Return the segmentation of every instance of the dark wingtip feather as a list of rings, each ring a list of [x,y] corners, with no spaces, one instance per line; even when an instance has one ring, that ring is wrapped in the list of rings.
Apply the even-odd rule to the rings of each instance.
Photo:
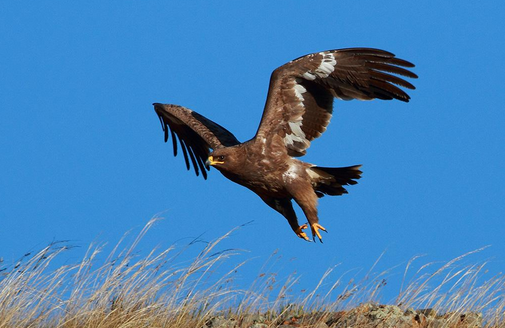
[[[172,141],[174,157],[178,156],[177,155],[177,139],[175,134],[171,128],[170,127],[170,132],[172,137]],[[165,141],[165,142],[167,141],[166,136]]]
[[[388,100],[395,99],[406,102],[410,99],[410,96],[402,90],[394,85],[390,83],[379,80],[374,79],[372,84],[370,85],[370,89],[375,97],[379,99]]]
[[[164,142],[167,142],[168,140],[168,129],[169,129],[167,124],[164,121],[163,124],[164,138]]]
[[[365,55],[363,54],[369,55],[373,55],[377,56],[390,58],[396,56],[392,53],[381,49],[373,48],[344,48],[346,49],[340,49],[335,51],[338,52],[348,52],[353,53],[356,55]]]
[[[160,122],[162,129],[165,130],[165,125],[163,120],[161,116],[159,115],[158,114],[158,118]]]
[[[397,66],[391,65],[387,63],[368,61],[365,65],[369,68],[374,70],[377,71],[381,71],[395,74],[411,78],[418,78],[418,76],[414,73],[406,69]]]
[[[190,170],[190,165],[188,156],[185,143],[184,142],[181,138],[179,138],[179,142],[182,150],[183,151],[183,155],[185,160],[187,170]]]
[[[206,178],[206,174],[207,175],[205,163],[206,159],[203,158],[196,153],[195,152],[195,156],[197,159],[197,163],[199,167],[203,177]]]
[[[378,71],[372,70],[370,74],[371,74],[371,78],[386,82],[392,83],[402,87],[404,87],[412,90],[416,88],[409,82],[396,76]]]
[[[198,166],[197,161],[193,152],[193,149],[191,147],[187,147],[188,152],[196,175],[199,176],[199,164]]]
[[[395,57],[393,58],[391,58],[388,62],[395,65],[400,66],[407,67],[411,68],[416,66],[412,63],[408,61]]]

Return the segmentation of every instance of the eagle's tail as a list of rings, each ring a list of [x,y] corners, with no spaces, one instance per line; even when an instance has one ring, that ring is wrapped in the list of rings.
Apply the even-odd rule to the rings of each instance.
[[[312,178],[314,189],[318,197],[322,197],[326,194],[332,196],[341,195],[348,192],[343,186],[346,185],[353,185],[358,183],[354,180],[360,179],[362,172],[360,170],[361,165],[354,165],[354,166],[334,168],[314,166],[308,169]]]

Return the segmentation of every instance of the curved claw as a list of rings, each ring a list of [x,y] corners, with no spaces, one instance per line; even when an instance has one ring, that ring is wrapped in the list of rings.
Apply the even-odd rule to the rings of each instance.
[[[307,224],[303,224],[303,225],[298,227],[295,231],[296,235],[301,238],[307,241],[311,241],[310,240],[305,232],[303,232],[303,229],[306,229],[308,227]]]
[[[321,230],[327,232],[327,230],[322,226],[317,223],[315,223],[311,225],[311,229],[314,242],[315,240],[316,235],[321,243],[322,243],[322,238],[319,232],[319,230]]]

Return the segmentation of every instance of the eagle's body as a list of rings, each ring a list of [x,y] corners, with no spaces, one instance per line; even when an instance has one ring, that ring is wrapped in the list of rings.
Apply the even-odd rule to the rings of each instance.
[[[258,142],[250,141],[230,148],[229,151],[234,151],[239,155],[237,159],[234,163],[237,167],[247,167],[248,169],[239,175],[235,174],[235,170],[221,166],[215,166],[223,175],[234,182],[244,186],[257,193],[271,196],[284,197],[288,195],[284,185],[283,177],[290,166],[295,163],[299,164],[304,163],[288,156],[281,151],[265,154],[266,147],[263,142]]]
[[[390,73],[416,78],[415,74],[401,67],[414,67],[411,63],[394,57],[391,53],[376,49],[362,48],[353,48],[316,53],[301,57],[280,67],[273,72],[263,116],[256,135],[249,141],[241,143],[226,129],[195,112],[177,105],[154,104],[165,132],[165,142],[170,129],[175,155],[177,154],[177,135],[189,170],[192,162],[197,176],[201,170],[205,179],[209,164],[219,170],[225,177],[255,192],[267,204],[285,217],[293,230],[299,237],[309,240],[303,231],[308,225],[300,226],[292,206],[292,199],[301,207],[310,225],[313,237],[317,236],[321,240],[319,230],[326,230],[318,224],[317,199],[325,195],[341,195],[347,192],[343,186],[354,184],[361,174],[360,165],[338,168],[320,167],[295,159],[304,155],[312,140],[320,136],[326,129],[332,115],[334,97],[345,100],[397,99],[407,102],[410,96],[393,84],[414,89],[410,83]]]

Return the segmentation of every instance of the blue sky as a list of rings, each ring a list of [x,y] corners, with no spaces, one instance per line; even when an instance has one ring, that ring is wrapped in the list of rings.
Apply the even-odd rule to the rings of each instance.
[[[309,287],[327,268],[340,262],[342,269],[370,268],[383,251],[380,268],[401,265],[416,255],[427,254],[426,261],[446,261],[485,245],[493,245],[470,260],[477,262],[488,261],[491,272],[505,271],[505,173],[505,110],[502,102],[505,46],[504,4],[500,1],[444,3],[438,1],[378,3],[374,1],[319,3],[304,1],[207,2],[203,1],[95,1],[79,3],[63,1],[3,3],[0,7],[0,104],[1,108],[0,137],[0,257],[9,262],[54,240],[67,240],[84,247],[97,240],[115,244],[126,231],[140,228],[158,212],[164,217],[147,236],[139,250],[185,242],[202,234],[205,240],[211,240],[244,223],[254,221],[236,232],[222,246],[248,250],[238,260],[251,259],[241,281],[246,284],[275,249],[284,258],[283,271],[297,271]],[[186,171],[183,158],[173,158],[171,145],[163,143],[163,133],[151,104],[157,102],[185,105],[223,125],[244,142],[254,134],[261,117],[271,71],[288,61],[311,52],[357,46],[382,48],[416,64],[415,71],[419,76],[409,104],[396,101],[336,102],[334,116],[326,134],[313,142],[304,161],[326,166],[363,165],[363,178],[342,197],[326,197],[320,200],[319,212],[322,225],[328,229],[323,245],[303,242],[293,234],[284,218],[263,204],[255,194],[230,182],[213,169],[207,182]]]

